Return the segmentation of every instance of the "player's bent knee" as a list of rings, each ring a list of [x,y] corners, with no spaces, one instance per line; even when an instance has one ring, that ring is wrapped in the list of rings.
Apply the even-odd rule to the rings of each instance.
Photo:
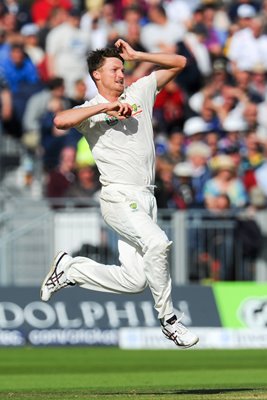
[[[144,276],[141,276],[135,281],[133,291],[132,289],[132,293],[138,293],[143,292],[146,288],[148,284],[147,281],[145,274]]]
[[[171,246],[172,242],[171,241],[167,241],[163,239],[161,239],[155,240],[155,239],[149,243],[146,253],[153,253],[154,255],[159,254],[157,255],[162,255],[166,254],[169,250]]]

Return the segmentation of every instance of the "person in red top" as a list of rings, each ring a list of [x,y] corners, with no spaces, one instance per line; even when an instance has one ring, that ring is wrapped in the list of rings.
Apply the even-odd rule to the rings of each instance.
[[[31,10],[32,19],[34,23],[36,23],[39,27],[43,27],[46,23],[48,19],[50,16],[52,10],[56,8],[63,8],[67,10],[69,10],[74,7],[71,0],[35,0],[32,5]]]

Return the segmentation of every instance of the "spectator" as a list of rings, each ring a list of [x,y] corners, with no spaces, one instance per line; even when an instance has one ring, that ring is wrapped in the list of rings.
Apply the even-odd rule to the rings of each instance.
[[[65,93],[64,81],[61,77],[56,77],[49,80],[46,85],[42,90],[37,93],[32,95],[29,99],[26,105],[25,111],[23,117],[23,132],[22,141],[25,146],[29,149],[33,150],[37,150],[40,146],[41,134],[41,121],[43,117],[47,112],[49,103],[52,98],[57,98],[63,102],[63,107],[66,108],[70,107],[70,101],[66,98]]]
[[[178,25],[168,20],[166,13],[163,7],[157,4],[149,5],[148,11],[148,15],[149,21],[142,29],[141,34],[141,41],[143,46],[151,52],[161,52],[159,51],[171,52],[174,50],[176,43],[182,39],[184,35],[184,28],[180,25]]]
[[[192,17],[192,10],[189,5],[187,1],[183,0],[174,0],[170,1],[164,1],[164,6],[166,13],[167,18],[171,21],[178,25],[182,25],[185,29],[190,26],[190,22]]]
[[[50,77],[59,76],[63,78],[65,83],[67,96],[72,96],[74,89],[74,82],[79,79],[83,79],[87,76],[86,55],[90,47],[90,37],[79,28],[80,20],[80,14],[78,10],[72,9],[69,13],[67,21],[52,29],[47,36],[46,48],[48,65],[48,73]]]
[[[263,27],[262,20],[256,17],[256,11],[254,7],[248,4],[243,4],[238,7],[237,13],[239,18],[240,30],[233,34],[229,47],[227,57],[231,60],[233,72],[234,72],[235,68],[251,71],[257,64],[263,63],[266,67],[266,61],[267,59],[265,55],[267,46],[267,36],[263,32]],[[245,42],[247,46],[243,46]]]
[[[230,156],[224,155],[219,155],[212,160],[211,166],[215,174],[215,176],[206,182],[204,188],[204,193],[205,203],[208,208],[215,208],[216,204],[216,200],[217,196],[221,194],[225,194],[229,197],[232,207],[244,207],[247,203],[248,200],[244,185],[240,179],[236,177],[236,168]]]
[[[158,156],[158,159],[169,163],[174,166],[179,163],[183,161],[184,161],[185,157],[184,140],[184,136],[180,129],[174,128],[169,135],[167,142],[167,146],[166,150],[162,155]]]
[[[160,92],[157,96],[154,107],[153,114],[156,120],[157,120],[157,124],[160,130],[170,131],[174,126],[182,126],[184,118],[185,95],[184,93],[175,81],[170,81]]]
[[[65,8],[61,7],[57,7],[52,9],[47,20],[46,20],[45,24],[40,26],[38,25],[39,28],[38,35],[39,44],[44,51],[46,50],[46,42],[48,33],[54,28],[59,26],[67,20],[68,16],[68,12]]]
[[[72,182],[70,184],[68,188],[65,193],[65,197],[74,198],[78,200],[74,204],[79,207],[83,206],[87,207],[90,205],[90,201],[98,202],[97,198],[99,189],[100,189],[98,181],[98,176],[97,171],[95,167],[87,164],[78,164],[76,167],[76,179]]]
[[[9,57],[10,49],[10,44],[11,43],[7,42],[7,37],[6,32],[4,28],[0,26],[0,60],[6,59]]]
[[[23,45],[14,42],[11,47],[9,57],[0,61],[0,69],[4,78],[7,82],[12,95],[13,111],[12,119],[7,127],[8,132],[15,137],[21,137],[22,133],[22,120],[26,104],[31,95],[41,89],[42,85],[39,76],[38,71],[36,67],[25,53]]]
[[[247,130],[247,126],[245,122],[241,118],[237,118],[230,116],[228,116],[224,121],[222,126],[225,133],[225,135],[219,142],[219,148],[221,152],[227,152],[227,149],[235,147],[241,150],[241,152],[244,146],[241,134]]]
[[[49,170],[54,168],[58,165],[61,151],[65,147],[76,147],[77,143],[81,136],[75,129],[63,130],[56,128],[53,122],[54,117],[55,113],[64,109],[63,101],[59,98],[54,97],[50,100],[48,104],[47,111],[42,117],[41,122],[41,145],[43,156],[43,166],[45,171],[49,171]]]
[[[4,124],[11,119],[12,115],[12,100],[11,93],[4,79],[0,76],[0,143],[2,143],[2,135],[4,131]],[[2,177],[2,175],[0,172],[0,177]]]
[[[31,7],[31,13],[33,22],[37,24],[40,28],[45,26],[53,11],[57,8],[62,8],[68,11],[72,8],[73,5],[71,0],[34,0]]]
[[[190,118],[185,121],[183,129],[184,133],[187,137],[188,143],[200,141],[204,139],[204,135],[208,130],[208,126],[205,122],[201,117],[196,116]]]
[[[74,89],[73,94],[69,99],[70,107],[74,107],[80,105],[84,103],[86,99],[86,95],[87,87],[85,81],[82,79],[77,79],[74,83]]]
[[[177,42],[177,53],[184,55],[187,59],[187,68],[175,79],[179,84],[186,92],[190,96],[194,93],[201,89],[205,79],[210,75],[211,71],[211,64],[210,55],[204,43],[206,35],[206,31],[204,26],[200,24],[196,24],[190,31],[185,33],[184,39]]]
[[[221,121],[224,117],[225,113],[221,109],[225,109],[224,100],[224,92],[225,88],[229,85],[229,75],[227,71],[227,60],[222,57],[215,59],[212,64],[212,69],[211,74],[209,77],[210,79],[202,87],[199,91],[195,91],[193,95],[189,99],[189,106],[192,111],[200,115],[205,100],[209,100],[210,105],[216,114],[218,119]]]
[[[20,43],[15,43],[11,45],[10,53],[7,58],[5,58],[0,61],[0,65],[1,71],[8,83],[12,93],[17,95],[20,90],[22,85],[24,90],[26,89],[25,85],[33,85],[39,82],[39,77],[38,72],[36,68],[30,59],[25,53],[25,47]]]
[[[193,173],[192,165],[185,161],[177,164],[174,168],[173,172],[175,177],[174,182],[175,194],[173,197],[172,201],[175,206],[175,208],[180,209],[187,209],[195,207],[195,195],[193,187],[192,179]]]
[[[236,92],[238,95],[238,99],[242,102],[243,102],[244,107],[246,105],[247,101],[250,101],[258,104],[264,101],[264,97],[257,92],[250,84],[251,80],[251,74],[250,70],[244,69],[235,68],[234,73],[233,71],[234,84],[238,92]]]
[[[59,159],[59,163],[56,167],[52,169],[46,174],[45,191],[45,196],[49,198],[53,198],[55,199],[64,197],[67,190],[70,185],[75,179],[75,165],[76,149],[73,147],[67,147],[62,148]]]
[[[189,144],[186,151],[186,156],[187,156],[186,160],[191,164],[192,170],[192,184],[194,192],[194,197],[195,195],[194,201],[195,207],[200,208],[204,208],[204,186],[211,176],[211,172],[207,163],[210,157],[211,153],[210,149],[204,142],[196,141]]]
[[[222,49],[224,42],[225,41],[221,40],[223,34],[219,32],[214,23],[215,13],[216,12],[215,8],[213,4],[206,4],[203,8],[203,24],[206,30],[206,36],[204,42],[212,58],[224,55],[223,54]]]
[[[210,149],[211,154],[210,156],[211,158],[219,154],[219,134],[217,131],[213,131],[211,130],[205,134],[205,138],[204,142],[207,144]]]
[[[45,61],[45,53],[43,49],[39,46],[38,39],[38,35],[39,29],[37,25],[32,23],[31,23],[24,25],[21,30],[21,34],[23,37],[25,51],[33,63],[33,64],[37,66],[39,73],[39,75],[43,77],[45,79],[47,75],[45,70],[44,73],[42,69]]]

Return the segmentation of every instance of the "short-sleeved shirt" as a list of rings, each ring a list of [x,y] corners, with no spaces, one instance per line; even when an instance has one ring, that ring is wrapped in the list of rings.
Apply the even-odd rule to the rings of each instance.
[[[122,95],[120,96],[119,101],[129,103],[132,107],[132,116],[126,119],[120,120],[105,113],[101,113],[93,116],[85,120],[76,127],[87,139],[100,174],[100,181],[103,185],[116,184],[122,184],[144,186],[149,186],[154,184],[155,169],[155,152],[153,135],[152,116],[153,107],[157,91],[157,85],[156,76],[153,71],[149,76],[143,77],[126,88]],[[77,107],[86,107],[109,102],[102,96],[98,93],[94,98]]]

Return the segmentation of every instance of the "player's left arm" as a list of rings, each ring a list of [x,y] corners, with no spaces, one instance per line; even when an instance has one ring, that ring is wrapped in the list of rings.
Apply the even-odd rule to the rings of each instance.
[[[177,54],[159,53],[151,53],[136,51],[131,47],[128,43],[121,39],[120,39],[114,44],[119,50],[120,54],[125,61],[132,60],[143,62],[149,62],[159,66],[160,68],[155,72],[156,76],[157,83],[157,87],[159,90],[163,87],[184,69],[187,61],[185,57]]]

